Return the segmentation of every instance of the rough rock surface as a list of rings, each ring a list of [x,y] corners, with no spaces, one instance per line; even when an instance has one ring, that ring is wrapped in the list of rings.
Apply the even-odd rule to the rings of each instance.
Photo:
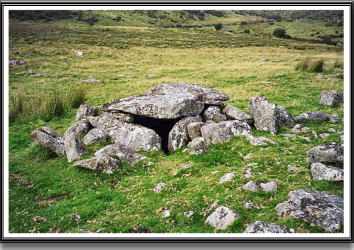
[[[124,145],[125,146],[133,151],[143,150],[146,151],[157,151],[161,150],[161,139],[159,135],[153,130],[139,125],[128,123],[121,122],[117,122],[117,125],[111,128],[105,130],[112,139],[116,144]]]
[[[122,145],[116,144],[112,144],[104,147],[95,153],[95,156],[102,155],[107,155],[113,157],[118,158],[121,160],[125,161],[129,164],[133,165],[137,162],[147,158],[147,157],[134,152],[128,148]]]
[[[253,192],[257,192],[258,191],[257,187],[256,182],[252,181],[247,182],[244,186],[243,184],[243,187],[244,189],[249,190]]]
[[[236,136],[245,135],[243,136],[251,135],[252,133],[250,126],[246,123],[238,121],[234,120],[236,121],[225,121],[218,123],[213,123],[207,124],[201,127],[201,133],[205,140],[209,143],[211,143],[226,142],[230,140],[232,136]]]
[[[250,125],[253,123],[253,117],[248,114],[247,114],[236,107],[233,106],[229,104],[226,104],[222,111],[224,113],[225,113],[228,118],[232,120],[238,120],[246,123]]]
[[[256,146],[267,145],[265,142],[265,141],[270,143],[273,144],[277,144],[277,143],[265,137],[263,137],[255,138],[251,136],[252,137],[248,137],[250,140],[250,145]]]
[[[319,103],[325,105],[329,105],[337,106],[342,103],[344,98],[342,94],[335,90],[331,90],[329,91],[323,91],[320,96]]]
[[[220,200],[215,200],[214,202],[207,207],[204,211],[204,216],[209,212],[216,206],[219,201]]]
[[[210,148],[208,144],[203,137],[200,137],[193,139],[187,146],[189,150],[189,154],[194,154],[198,155],[208,153],[210,150]]]
[[[221,113],[221,111],[220,107],[214,106],[210,106],[204,111],[202,117],[203,121],[210,120],[211,120],[218,123],[219,122],[228,120],[227,119],[227,117]]]
[[[251,208],[260,209],[260,207],[252,203],[246,203],[242,206],[245,208],[250,209]]]
[[[123,121],[124,122],[130,123],[134,121],[133,115],[121,113],[117,113],[101,112],[101,113],[97,121],[93,121],[92,125],[95,127],[105,130],[105,129],[121,125]],[[90,118],[89,117],[90,121],[94,119]]]
[[[324,121],[329,120],[329,119],[328,115],[327,115],[321,111],[310,111],[312,112],[303,113],[295,117],[294,120],[298,122],[303,121]]]
[[[63,156],[65,152],[64,143],[64,138],[61,137],[48,127],[41,127],[31,132],[31,136],[36,142],[45,147],[49,148],[53,151],[59,156]]]
[[[276,205],[275,209],[280,217],[286,217],[290,216],[296,218],[301,219],[310,223],[316,226],[324,228],[326,231],[331,232],[340,228],[343,224],[344,216],[344,212],[343,197],[323,192],[311,190],[306,190],[302,189],[289,192],[288,201],[283,202]]]
[[[85,136],[82,141],[86,145],[103,142],[106,141],[107,137],[108,137],[106,133],[103,130],[96,128],[92,129],[85,135]]]
[[[278,128],[279,127],[277,118],[276,113],[276,108],[275,104],[270,103],[265,97],[261,96],[257,97],[250,97],[249,102],[249,108],[251,116],[254,118],[254,126],[259,130],[269,130],[271,134],[277,134]]]
[[[187,129],[188,124],[196,122],[201,122],[202,118],[198,115],[199,116],[187,117],[186,117],[177,122],[174,126],[169,133],[168,138],[168,148],[169,152],[175,151],[175,150],[180,148],[185,145],[189,142],[188,130]]]
[[[262,221],[257,221],[247,226],[243,233],[294,233],[294,230],[282,225],[277,225]]]
[[[92,128],[90,123],[88,119],[83,119],[76,122],[69,127],[64,134],[64,138],[69,134],[76,134],[80,136],[81,135],[86,135],[91,128]]]
[[[72,161],[80,158],[88,152],[88,149],[84,144],[80,138],[80,135],[74,131],[71,131],[67,133],[64,138],[64,144],[65,150],[67,157],[68,162],[72,162]]]
[[[318,162],[316,163],[312,163],[311,166],[311,172],[314,179],[319,180],[324,180],[339,181],[343,181],[344,179],[344,173],[343,169],[337,168],[338,167],[328,166]]]
[[[205,222],[215,228],[221,230],[225,230],[229,224],[230,225],[235,220],[239,217],[239,214],[235,211],[228,208],[224,206],[219,206],[214,212],[208,216]]]
[[[310,128],[302,125],[303,124],[296,124],[291,131],[295,133],[306,132],[310,130]]]
[[[270,182],[266,183],[261,183],[260,185],[263,191],[267,192],[270,191],[276,191],[277,189],[277,183],[275,182]]]
[[[233,177],[234,179],[235,174],[236,173],[232,172],[230,173],[229,173],[221,177],[218,183],[222,183],[228,181],[232,181]]]
[[[342,143],[332,142],[333,143],[329,143],[325,144],[312,148],[306,152],[307,154],[307,163],[309,164],[313,163],[318,162],[326,164],[335,164],[340,163],[338,164],[343,164],[344,158],[344,148]]]
[[[341,122],[340,121],[340,117],[339,119],[338,115],[333,115],[328,118],[330,118],[330,122],[333,123]]]
[[[80,160],[75,162],[74,161],[74,166],[100,172],[111,174],[116,170],[117,170],[120,164],[120,161],[107,155],[99,155],[89,159]]]
[[[156,86],[145,93],[145,95],[138,95],[125,98],[101,105],[104,111],[118,111],[160,119],[174,119],[189,116],[194,116],[200,114],[204,109],[204,104],[209,104],[220,105],[222,101],[226,101],[230,98],[226,95],[213,89],[198,85],[179,82],[175,83],[163,84]]]
[[[184,212],[184,215],[187,217],[189,217],[193,215],[194,213],[194,211],[188,211]]]
[[[87,104],[83,104],[82,106],[81,104],[77,112],[76,116],[76,120],[79,120],[85,117],[94,116],[98,115],[97,114],[97,109]]]
[[[164,188],[166,184],[162,182],[160,183],[159,183],[154,187],[153,191],[157,193],[160,193],[163,188]]]
[[[275,110],[278,123],[279,126],[292,127],[294,126],[294,119],[292,115],[290,114],[288,110],[287,110],[283,107],[278,105],[277,107],[276,105],[276,110]]]
[[[188,134],[191,140],[196,139],[194,138],[200,137],[202,136],[201,131],[201,127],[205,124],[202,122],[194,122],[189,124],[188,123],[187,128]]]

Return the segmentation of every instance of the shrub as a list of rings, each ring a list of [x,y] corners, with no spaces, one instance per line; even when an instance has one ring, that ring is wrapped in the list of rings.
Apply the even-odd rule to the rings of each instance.
[[[221,30],[223,27],[224,26],[220,23],[216,23],[218,24],[214,24],[215,29],[217,30]]]
[[[273,36],[280,38],[289,39],[293,38],[290,35],[286,34],[286,30],[282,28],[276,28],[273,32]]]
[[[313,61],[308,57],[307,58],[300,60],[295,66],[295,70],[307,71],[314,72],[322,72],[323,70],[324,60],[323,58]]]

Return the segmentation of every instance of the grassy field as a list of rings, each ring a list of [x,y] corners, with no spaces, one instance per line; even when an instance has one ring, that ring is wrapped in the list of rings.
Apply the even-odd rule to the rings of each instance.
[[[264,136],[276,142],[267,146],[251,146],[245,137],[235,137],[230,142],[212,145],[210,153],[194,157],[180,149],[167,156],[162,152],[142,153],[150,158],[133,166],[125,165],[112,175],[102,174],[76,168],[63,157],[59,158],[35,143],[29,135],[35,129],[41,126],[48,126],[61,135],[75,122],[76,105],[68,105],[57,116],[54,111],[44,114],[38,112],[55,95],[67,98],[68,93],[84,91],[86,103],[96,107],[113,100],[142,93],[159,84],[180,81],[212,87],[230,96],[229,103],[248,113],[248,98],[254,96],[263,95],[271,102],[284,107],[294,116],[304,112],[319,110],[329,115],[336,114],[343,118],[343,106],[335,107],[321,106],[318,101],[320,93],[325,90],[344,91],[343,79],[333,78],[316,78],[319,72],[295,71],[295,64],[305,58],[324,59],[324,70],[321,74],[343,73],[343,47],[302,42],[277,38],[271,35],[276,27],[286,27],[288,35],[309,38],[315,29],[326,35],[334,34],[340,28],[328,27],[320,22],[315,24],[306,22],[278,23],[272,26],[255,18],[238,15],[219,18],[212,16],[202,21],[192,20],[188,23],[209,24],[220,22],[224,24],[223,30],[216,31],[213,25],[199,28],[157,28],[159,21],[151,25],[152,19],[135,12],[100,12],[95,13],[99,19],[93,26],[83,22],[68,20],[28,23],[11,21],[9,39],[9,59],[19,59],[27,61],[26,65],[9,67],[9,112],[17,108],[20,99],[21,111],[9,126],[9,233],[122,233],[143,228],[154,233],[242,233],[247,226],[257,220],[289,226],[299,233],[323,233],[323,229],[312,226],[308,223],[290,218],[279,219],[274,208],[279,203],[285,201],[290,191],[303,188],[329,192],[338,195],[343,195],[343,182],[315,181],[306,162],[306,150],[321,144],[340,140],[338,133],[332,133],[326,138],[315,138],[311,132],[326,133],[328,129],[343,130],[343,123],[316,122],[303,122],[311,131],[290,138],[252,129],[255,136]],[[204,210],[216,199],[223,205],[240,213],[240,217],[224,231],[219,231],[204,223],[209,213],[204,216]],[[276,192],[260,192],[255,193],[237,188],[251,180],[258,183],[275,181],[279,184]],[[232,171],[236,173],[233,181],[218,184],[220,177]],[[258,163],[253,167],[254,177],[248,179],[243,176],[249,163]],[[166,187],[157,195],[152,190],[158,182],[166,182]],[[107,144],[93,145],[85,158],[90,158],[97,149]],[[261,209],[247,209],[242,206],[246,201],[258,205]],[[120,14],[125,22],[115,22],[108,18]],[[287,172],[287,165],[296,165],[300,169],[294,172]],[[165,209],[170,209],[172,215],[165,219],[162,214]],[[85,51],[84,57],[76,57],[74,50]],[[96,83],[82,82],[91,77],[101,81]],[[38,77],[30,76],[29,69],[43,75]],[[279,134],[290,133],[290,129],[281,128]],[[183,213],[190,210],[195,212],[190,218]],[[133,78],[118,77],[118,74],[133,75]],[[255,21],[242,26],[238,21]],[[309,136],[312,142],[307,142],[302,136]],[[185,164],[193,164],[190,168],[182,169]],[[269,61],[258,61],[264,57],[268,57]],[[243,159],[248,154],[252,154],[250,159]],[[235,32],[226,32],[231,27]],[[252,33],[243,33],[248,28]]]

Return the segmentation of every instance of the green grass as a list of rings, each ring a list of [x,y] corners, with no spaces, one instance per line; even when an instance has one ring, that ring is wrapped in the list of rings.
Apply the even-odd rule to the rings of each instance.
[[[80,228],[90,232],[121,233],[141,227],[149,228],[155,233],[242,233],[247,225],[257,220],[286,225],[299,232],[316,233],[325,231],[306,222],[289,218],[279,219],[274,208],[278,203],[286,201],[289,191],[305,188],[343,195],[343,183],[313,180],[306,162],[306,150],[326,142],[339,141],[339,133],[332,133],[325,139],[313,137],[311,131],[316,130],[318,134],[327,132],[329,128],[343,131],[343,123],[316,122],[304,122],[303,125],[310,127],[310,131],[298,135],[294,138],[287,138],[252,129],[255,136],[264,136],[278,143],[259,147],[251,146],[245,137],[235,137],[230,142],[212,145],[210,153],[198,156],[189,155],[181,149],[168,156],[162,152],[142,153],[150,158],[134,166],[123,164],[121,169],[112,175],[101,174],[77,168],[67,161],[65,156],[59,158],[33,141],[29,135],[35,129],[41,126],[48,126],[61,135],[75,122],[76,106],[82,99],[78,98],[58,114],[48,117],[29,116],[25,119],[14,120],[9,127],[9,232],[14,233],[41,232],[81,233]],[[252,96],[264,95],[270,102],[286,107],[293,116],[304,112],[320,110],[329,115],[336,114],[343,118],[343,106],[331,107],[320,105],[318,99],[321,91],[334,89],[344,93],[343,79],[316,79],[317,72],[295,71],[295,64],[308,56],[316,60],[324,58],[322,74],[343,73],[343,56],[341,47],[300,42],[268,36],[277,27],[288,23],[276,23],[273,27],[266,23],[233,24],[240,20],[247,20],[245,15],[236,20],[231,14],[223,18],[208,17],[204,22],[189,20],[193,24],[222,22],[224,28],[217,32],[213,26],[186,29],[170,28],[156,28],[148,16],[133,12],[96,11],[99,21],[92,26],[81,22],[64,20],[55,22],[33,24],[22,27],[17,24],[10,24],[10,39],[9,58],[23,59],[27,61],[25,66],[10,67],[9,74],[10,98],[20,96],[23,107],[33,104],[36,99],[54,91],[62,94],[75,92],[71,88],[84,89],[86,103],[97,107],[109,101],[142,93],[159,84],[180,81],[212,87],[230,96],[229,103],[248,113],[248,99]],[[219,231],[205,224],[204,209],[216,199],[223,205],[237,211],[241,216],[224,231]],[[237,188],[251,180],[259,183],[273,181],[278,182],[278,191],[269,193],[261,192],[254,193]],[[293,22],[286,30],[289,35],[296,36],[300,33],[308,34],[311,25]],[[233,181],[218,184],[220,177],[234,170],[236,176]],[[252,179],[245,179],[244,172],[252,162],[257,162]],[[158,182],[166,182],[166,187],[157,195],[152,190]],[[52,75],[57,77],[31,77],[27,72],[31,69],[38,73]],[[260,206],[259,210],[242,208],[245,202],[252,202]],[[287,165],[295,165],[301,168],[294,174],[287,172]],[[88,158],[106,143],[91,146]],[[331,27],[316,24],[316,29],[332,32]],[[101,81],[98,83],[85,83],[81,81],[91,77]],[[166,209],[172,210],[170,218],[162,218],[162,212]],[[74,50],[85,51],[84,58],[76,57]],[[125,22],[113,22],[111,18],[120,15]],[[194,213],[189,219],[182,214],[191,209]],[[119,78],[117,74],[134,75],[136,78]],[[34,220],[36,216],[45,217],[46,221],[40,222]],[[290,133],[290,129],[281,128],[279,134]],[[21,186],[21,182],[33,184],[33,188]],[[177,18],[176,13],[171,12],[169,20]],[[270,59],[262,63],[258,60],[266,56]],[[192,164],[192,168],[180,169],[188,163]],[[301,136],[309,136],[312,142],[305,141]],[[253,155],[251,159],[243,159],[249,153]],[[232,26],[236,32],[225,32]],[[251,29],[250,35],[242,32],[246,29]],[[154,74],[154,78],[145,78],[150,74]],[[155,164],[148,166],[149,160]],[[79,215],[81,220],[74,220]]]

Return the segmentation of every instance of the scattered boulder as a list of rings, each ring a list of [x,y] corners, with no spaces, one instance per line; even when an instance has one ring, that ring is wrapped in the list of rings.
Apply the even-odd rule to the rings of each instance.
[[[206,208],[204,212],[204,216],[209,212],[216,206],[219,201],[220,200],[216,200]]]
[[[276,111],[275,109],[276,116],[278,123],[279,126],[292,127],[294,126],[294,119],[292,115],[290,114],[288,110],[287,110],[283,107],[278,105],[277,107],[276,105]]]
[[[277,143],[265,137],[263,137],[255,138],[251,136],[250,138],[249,136],[250,141],[250,145],[257,146],[267,145],[264,141],[268,142],[272,144],[277,144]]]
[[[163,183],[158,183],[153,190],[154,192],[159,193],[160,193],[163,188],[164,188],[166,184],[162,182]]]
[[[336,123],[341,121],[339,117],[337,116],[339,115],[333,115],[328,118],[330,118],[330,122],[332,123]]]
[[[334,133],[337,131],[335,129],[331,128],[327,130],[329,131],[327,132]]]
[[[96,156],[101,155],[107,155],[115,158],[119,158],[120,160],[125,161],[129,164],[132,165],[142,160],[147,159],[147,157],[140,154],[134,152],[128,148],[122,145],[116,144],[112,144],[104,147],[95,153]]]
[[[329,194],[329,193],[311,190],[306,190],[302,189],[300,190],[290,191],[288,197],[288,201],[283,202],[276,205],[275,209],[277,212],[279,217],[287,217],[289,216],[306,221],[316,226],[324,228],[327,232],[332,232],[338,229],[343,225],[344,217],[344,212],[343,197],[336,195]]]
[[[257,187],[256,182],[252,181],[247,182],[244,186],[243,184],[243,189],[248,190],[253,192],[257,192],[258,191]]]
[[[232,172],[230,173],[229,173],[221,177],[218,183],[222,183],[228,181],[232,181],[233,177],[234,179],[235,173],[236,172]]]
[[[233,106],[229,104],[226,104],[222,111],[228,118],[232,120],[236,120],[244,122],[250,125],[253,123],[253,117],[245,113],[236,107]]]
[[[318,162],[311,164],[311,172],[314,179],[319,180],[341,181],[345,180],[344,179],[344,173],[343,169],[337,168],[338,167],[328,166]]]
[[[161,139],[159,135],[153,130],[142,126],[130,123],[121,122],[117,121],[117,125],[111,128],[105,130],[108,134],[111,139],[117,144],[123,145],[133,151],[143,150],[146,151],[157,151],[161,150]]]
[[[318,162],[326,164],[343,164],[344,160],[344,148],[342,143],[332,142],[333,143],[329,143],[325,144],[312,148],[306,152],[307,154],[307,163],[309,164],[313,163]]]
[[[206,223],[217,229],[221,230],[225,230],[229,224],[230,225],[235,220],[239,217],[239,214],[235,211],[228,208],[224,206],[219,206],[213,213],[208,216],[205,222]]]
[[[326,133],[319,134],[320,137],[324,139],[325,138],[329,136],[329,134],[327,133]]]
[[[257,221],[247,226],[243,233],[294,233],[294,230],[282,225],[277,225],[262,221]]]
[[[187,217],[189,217],[193,215],[194,213],[194,211],[188,211],[184,212],[184,215]]]
[[[202,120],[200,116],[198,115],[199,116],[187,117],[186,117],[177,122],[174,126],[169,133],[168,138],[168,148],[169,152],[172,152],[180,148],[188,143],[189,139],[187,127],[188,124],[196,122],[201,122]]]
[[[17,66],[26,64],[26,61],[18,60],[19,61],[14,60],[10,60],[9,62],[9,66]]]
[[[295,117],[294,120],[298,122],[305,121],[324,121],[329,120],[329,119],[328,115],[327,115],[321,111],[310,111],[312,112],[303,113]]]
[[[118,159],[110,157],[111,156],[105,155],[99,155],[89,159],[80,160],[75,162],[74,161],[74,166],[91,170],[104,173],[111,174],[119,168],[120,162]]]
[[[220,107],[214,106],[209,106],[204,112],[202,116],[203,120],[203,121],[210,120],[211,120],[217,123],[222,121],[226,121],[227,119],[227,117],[221,113]]]
[[[310,128],[302,125],[303,124],[296,124],[291,131],[295,133],[306,132],[310,130]]]
[[[278,129],[279,125],[278,124],[278,120],[276,114],[276,107],[275,105],[270,103],[265,97],[261,96],[257,97],[250,97],[249,102],[249,108],[251,116],[254,118],[254,126],[259,130],[269,130],[271,134],[277,134]]]
[[[251,208],[260,209],[260,207],[252,203],[245,203],[243,206],[244,208],[249,209]]]
[[[82,140],[85,145],[95,144],[96,143],[104,142],[106,141],[108,136],[103,130],[97,128],[93,128],[95,129],[91,129],[84,137],[83,140]]]
[[[252,132],[250,126],[246,123],[238,121],[234,120],[236,121],[225,121],[218,123],[213,123],[207,124],[201,127],[201,133],[204,138],[207,142],[208,143],[213,143],[226,142],[230,141],[231,137],[244,135],[245,136],[252,134]]]
[[[87,104],[83,104],[82,106],[81,104],[77,112],[76,116],[76,120],[81,120],[83,118],[91,116],[96,116],[97,114],[97,109]]]
[[[41,127],[31,132],[31,136],[35,141],[41,145],[50,149],[55,152],[58,156],[63,156],[65,152],[64,142],[64,138],[63,138],[54,132],[51,128],[47,127]]]
[[[260,185],[263,191],[267,192],[272,191],[276,191],[277,189],[277,183],[275,182],[270,182],[266,183],[261,183]]]
[[[201,127],[205,124],[202,122],[195,122],[188,124],[187,127],[188,134],[191,140],[193,140],[194,139],[202,136],[201,131]]]
[[[74,133],[76,132],[69,131],[64,137],[64,144],[65,150],[67,157],[68,162],[72,162],[72,161],[80,158],[86,154],[87,152],[88,154],[88,149],[82,141],[79,133]]]
[[[320,96],[319,103],[324,105],[333,106],[337,106],[344,102],[343,101],[344,98],[342,94],[335,90],[332,90],[328,91],[323,91]]]
[[[189,150],[189,154],[194,154],[198,155],[208,153],[210,150],[210,148],[208,144],[203,137],[200,137],[193,139],[187,146]]]

